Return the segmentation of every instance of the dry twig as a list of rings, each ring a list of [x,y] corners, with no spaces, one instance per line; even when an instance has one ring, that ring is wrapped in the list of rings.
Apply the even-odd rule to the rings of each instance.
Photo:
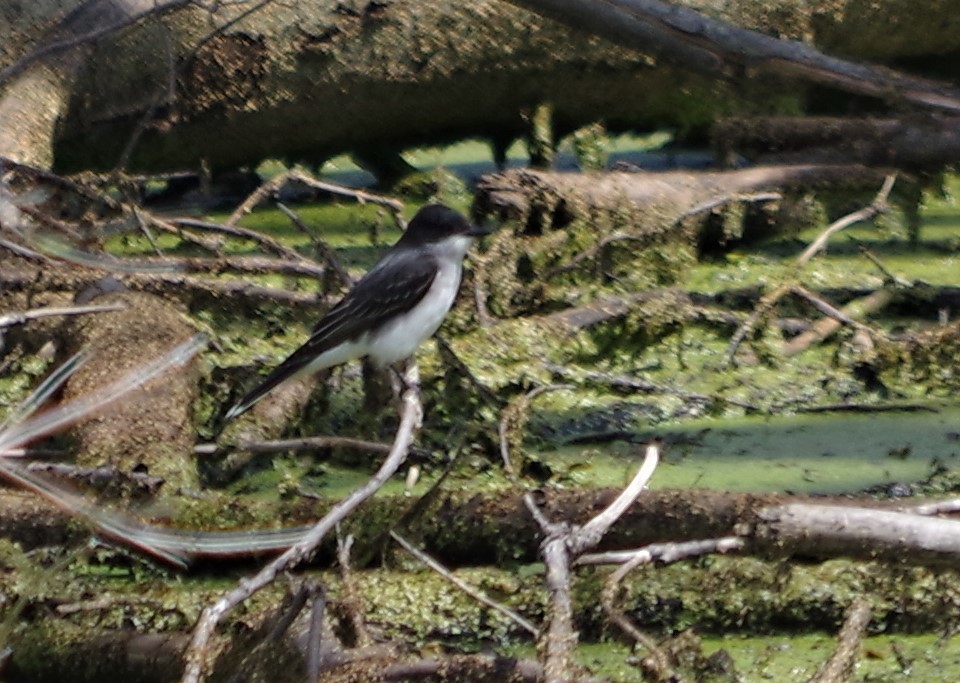
[[[403,208],[403,203],[395,199],[315,179],[310,175],[299,170],[292,169],[264,183],[244,200],[234,211],[226,221],[226,225],[232,227],[244,216],[270,195],[276,192],[286,183],[290,181],[298,181],[312,188],[333,194],[350,197],[361,203],[372,203],[388,207],[397,219]]]
[[[659,445],[655,442],[647,446],[644,461],[634,478],[624,491],[600,513],[581,526],[551,522],[535,512],[536,508],[530,495],[525,495],[525,501],[536,519],[545,537],[541,545],[540,554],[546,566],[545,582],[550,595],[546,628],[541,633],[545,681],[567,681],[573,672],[574,662],[573,655],[577,640],[573,622],[573,606],[571,594],[571,564],[577,557],[596,545],[609,528],[630,507],[646,486],[659,461]]]
[[[824,248],[830,237],[836,233],[859,222],[865,221],[889,210],[887,200],[896,179],[896,174],[891,174],[886,176],[882,186],[870,205],[839,219],[826,228],[808,247],[797,260],[795,266],[797,270],[802,269],[814,255]],[[774,290],[760,299],[749,318],[739,327],[732,337],[727,349],[726,360],[728,365],[734,363],[736,353],[741,343],[755,328],[758,323],[785,294],[796,291],[795,276],[790,276],[790,282],[780,285]]]
[[[871,609],[867,600],[860,598],[853,602],[847,613],[846,619],[840,633],[836,650],[811,679],[808,683],[844,683],[851,679],[856,661],[860,644],[871,617]]]
[[[412,544],[396,532],[391,530],[389,535],[408,552],[436,572],[447,581],[461,590],[474,599],[503,615],[536,637],[539,633],[539,629],[521,615],[507,607],[497,602],[478,589],[471,586],[457,577],[448,569],[436,560]]]
[[[310,557],[320,543],[331,530],[378,490],[393,476],[405,460],[407,452],[421,423],[422,413],[418,389],[419,373],[415,364],[411,360],[408,364],[405,380],[406,388],[402,397],[403,409],[400,422],[391,451],[378,470],[368,481],[335,506],[295,544],[252,577],[241,581],[238,586],[204,609],[195,628],[185,656],[186,666],[180,683],[198,683],[204,679],[211,664],[210,645],[216,626],[229,611],[272,582],[280,575],[298,565]]]

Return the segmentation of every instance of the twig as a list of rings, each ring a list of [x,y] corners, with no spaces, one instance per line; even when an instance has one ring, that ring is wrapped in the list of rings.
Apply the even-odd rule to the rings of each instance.
[[[552,363],[544,363],[544,367],[554,374],[569,380],[580,378],[593,382],[602,383],[614,388],[647,393],[656,393],[677,396],[685,400],[695,401],[710,404],[721,402],[740,407],[749,410],[758,410],[756,405],[735,399],[686,391],[681,389],[661,385],[638,378],[626,375],[616,375],[595,371],[588,371],[584,370],[576,372],[564,366]]]
[[[242,227],[183,217],[177,217],[169,220],[172,225],[193,228],[233,237],[250,240],[281,257],[300,262],[316,263],[311,259],[306,257],[295,250],[286,246],[269,236],[252,229]]]
[[[721,206],[732,202],[751,203],[778,201],[782,199],[782,194],[775,192],[761,192],[752,194],[736,194],[723,196],[709,200],[684,211],[674,222],[679,223],[688,218],[703,212],[710,211]]]
[[[865,221],[890,210],[887,200],[897,177],[895,173],[887,175],[880,190],[873,200],[870,205],[844,216],[833,223],[817,237],[800,256],[797,261],[797,266],[803,266],[824,247],[831,236],[840,231],[857,223]]]
[[[651,664],[656,670],[657,680],[666,680],[671,667],[668,657],[651,637],[638,628],[615,604],[619,586],[628,573],[640,565],[655,562],[666,563],[717,552],[722,553],[743,548],[745,543],[741,537],[724,537],[724,538],[678,543],[652,544],[641,549],[630,551],[619,551],[582,556],[576,560],[575,564],[580,565],[618,563],[622,565],[607,578],[601,593],[601,604],[609,619],[629,636],[648,650],[652,658]]]
[[[335,506],[298,542],[252,577],[242,581],[238,586],[204,609],[199,619],[184,657],[187,663],[180,683],[201,683],[211,663],[210,643],[216,626],[229,611],[261,589],[273,582],[278,576],[308,559],[326,535],[341,521],[351,514],[358,506],[375,493],[395,474],[405,459],[408,449],[421,422],[422,412],[418,391],[419,375],[416,364],[409,362],[405,379],[406,389],[402,397],[403,411],[392,449],[377,472],[364,484]]]
[[[450,366],[457,372],[463,375],[477,393],[488,405],[498,408],[504,406],[504,399],[477,378],[466,364],[453,349],[442,335],[436,334],[435,339],[440,356],[444,363]]]
[[[6,239],[0,238],[0,246],[5,248],[22,257],[40,262],[46,264],[51,264],[56,263],[56,261],[41,253],[15,243]]]
[[[347,437],[324,436],[289,439],[254,441],[241,441],[235,444],[226,444],[210,443],[198,444],[193,448],[196,455],[220,455],[235,451],[245,451],[253,453],[264,454],[291,451],[311,451],[332,448],[345,448],[377,453],[389,453],[392,447],[388,444]],[[426,458],[431,453],[424,449],[411,447],[410,454]]]
[[[757,325],[764,315],[766,315],[781,298],[790,291],[792,284],[785,284],[779,286],[771,292],[763,296],[758,302],[750,316],[738,327],[727,347],[726,362],[728,366],[734,364],[736,354],[742,341],[755,330]]]
[[[853,240],[860,254],[869,260],[883,275],[886,282],[895,286],[903,288],[910,288],[912,283],[899,277],[887,268],[873,252],[865,245],[857,240]]]
[[[66,463],[34,462],[27,464],[27,472],[38,472],[60,478],[83,482],[91,486],[101,488],[111,484],[117,485],[132,484],[138,489],[150,493],[154,493],[163,485],[165,480],[161,477],[144,472],[133,471],[125,472],[113,466],[83,467]]]
[[[461,590],[474,599],[503,615],[536,637],[539,633],[539,629],[528,620],[513,610],[497,602],[478,589],[471,586],[457,577],[449,570],[436,560],[409,542],[395,531],[391,530],[389,535],[408,552],[425,564],[447,581]]]
[[[29,310],[24,312],[12,313],[0,316],[0,330],[12,326],[47,317],[60,316],[70,316],[124,310],[126,306],[118,304],[108,304],[66,307],[47,307]]]
[[[337,534],[337,562],[340,572],[344,597],[339,601],[346,614],[352,637],[352,643],[350,638],[343,638],[350,647],[366,647],[374,643],[364,621],[359,591],[351,569],[350,554],[354,539],[353,535],[341,536],[339,524],[336,528]]]
[[[653,475],[659,463],[660,451],[659,441],[655,440],[647,445],[643,463],[632,481],[608,507],[572,533],[568,545],[572,554],[578,556],[597,545],[609,529],[626,511],[635,501],[646,487]]]
[[[847,613],[846,619],[840,633],[836,650],[809,681],[809,683],[844,683],[850,680],[856,663],[859,647],[871,617],[871,609],[868,601],[863,598],[858,598],[852,604]]]
[[[546,628],[542,631],[541,644],[544,662],[545,680],[549,682],[565,681],[572,675],[574,662],[573,654],[577,639],[573,623],[573,607],[571,593],[571,564],[577,557],[596,545],[612,524],[630,507],[646,486],[659,461],[659,444],[655,441],[647,445],[644,461],[634,478],[624,491],[603,511],[581,526],[548,523],[538,520],[545,538],[541,545],[541,556],[546,566],[545,582],[550,595]]]
[[[522,419],[531,401],[541,394],[553,391],[572,389],[572,385],[544,385],[534,389],[510,403],[503,411],[498,428],[501,458],[508,478],[517,484],[517,473],[514,469],[510,453],[510,436],[511,422]]]
[[[144,217],[140,208],[135,205],[132,210],[140,231],[146,238],[152,247],[157,256],[163,257],[163,253],[158,244]]]
[[[246,198],[227,219],[226,225],[232,227],[245,215],[249,213],[268,196],[277,191],[286,183],[292,180],[299,181],[312,188],[335,194],[354,198],[360,203],[371,203],[385,206],[391,210],[397,219],[403,208],[403,203],[398,200],[335,184],[318,180],[300,170],[292,169],[264,183]]]
[[[742,549],[746,543],[741,536],[727,536],[722,538],[682,542],[651,544],[636,550],[613,551],[583,555],[577,558],[573,565],[578,566],[613,564],[623,564],[636,560],[634,567],[647,563],[667,564],[694,557],[715,553],[725,553]]]
[[[348,288],[354,283],[354,279],[340,263],[333,248],[313,232],[297,214],[283,203],[277,202],[276,207],[287,216],[295,226],[310,238],[316,251],[325,263],[330,272],[335,274],[339,287]]]

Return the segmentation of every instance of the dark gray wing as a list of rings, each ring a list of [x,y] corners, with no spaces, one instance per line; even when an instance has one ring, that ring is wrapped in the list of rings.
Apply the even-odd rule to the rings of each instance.
[[[310,338],[264,378],[262,382],[228,412],[226,418],[231,419],[243,413],[273,388],[302,370],[323,353],[345,342],[357,340],[365,333],[377,327],[395,316],[411,309],[421,300],[430,288],[438,272],[438,263],[432,255],[411,250],[391,251],[346,294],[315,326]]]

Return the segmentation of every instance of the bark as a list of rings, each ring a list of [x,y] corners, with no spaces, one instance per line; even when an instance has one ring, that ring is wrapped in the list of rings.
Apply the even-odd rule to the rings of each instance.
[[[754,73],[771,73],[803,79],[866,95],[901,98],[907,102],[954,111],[960,110],[960,91],[946,84],[921,81],[904,75],[827,56],[801,42],[784,40],[725,24],[686,7],[650,0],[513,0],[517,4],[556,18],[568,25],[589,31],[618,43],[654,53],[699,71],[723,76],[735,69],[748,69]]]
[[[144,471],[164,479],[163,494],[174,494],[182,490],[195,490],[199,485],[193,454],[194,437],[193,405],[198,389],[198,374],[195,362],[185,371],[165,374],[119,402],[94,419],[81,422],[70,432],[76,446],[78,464],[89,467],[107,464],[123,472]],[[118,292],[96,298],[95,302],[123,304],[124,309],[72,321],[65,336],[73,346],[70,355],[82,349],[93,350],[90,359],[69,379],[64,392],[64,400],[85,395],[158,357],[195,334],[193,328],[184,321],[182,311],[163,300],[143,293]]]
[[[697,490],[648,490],[605,535],[597,552],[640,547],[647,544],[723,537],[737,532],[750,542],[745,552],[761,556],[846,557],[941,567],[956,559],[956,543],[948,538],[960,522],[893,511],[893,506],[857,507],[858,501],[848,498],[816,498],[767,494],[750,494]],[[440,562],[453,566],[533,561],[537,556],[541,533],[519,496],[511,494],[463,496],[448,492],[415,519],[406,523],[406,536],[420,539],[427,551]],[[30,549],[81,538],[65,514],[22,494],[0,495],[0,534]],[[539,505],[549,519],[583,524],[621,493],[613,489],[574,491],[548,491],[540,494]],[[377,498],[358,513],[350,525],[363,538],[378,537],[383,519],[401,519],[411,503],[404,497]],[[205,543],[202,533],[188,532],[181,541],[184,546],[193,543],[194,557],[229,562],[241,557],[237,541],[221,552],[212,535],[210,544]],[[302,501],[293,519],[279,511],[259,514],[290,527],[321,517],[329,508],[329,501]],[[325,563],[335,554],[329,542],[317,559]],[[252,529],[245,537],[253,548],[257,535]],[[878,548],[877,555],[871,553],[872,543]]]
[[[801,106],[805,90],[775,79],[738,78],[728,84],[659,62],[645,43],[639,52],[618,48],[497,0],[465,4],[444,1],[380,3],[266,3],[247,16],[253,5],[227,4],[212,14],[198,3],[150,3],[151,17],[130,23],[144,3],[136,0],[91,1],[82,5],[84,12],[66,13],[75,4],[50,0],[28,12],[17,2],[6,9],[0,66],[23,65],[5,72],[8,112],[34,112],[20,121],[33,130],[18,137],[8,136],[0,151],[42,163],[53,154],[60,169],[112,168],[126,159],[128,144],[139,138],[129,165],[146,169],[197,168],[202,157],[213,168],[235,167],[277,157],[316,162],[343,150],[388,153],[412,144],[433,144],[469,136],[488,136],[498,146],[529,131],[523,115],[549,102],[557,138],[581,125],[604,119],[609,129],[706,126],[719,112],[765,110],[777,97]],[[944,4],[911,13],[892,0],[879,4],[862,1],[838,7],[828,2],[781,7],[774,14],[751,2],[727,5],[715,16],[762,32],[800,38],[853,57],[890,60],[905,57],[942,56],[958,50],[960,32],[951,29],[955,14]],[[47,43],[61,48],[30,61],[32,50]],[[855,87],[866,79],[846,78],[839,87]],[[56,113],[60,115],[53,145],[49,139]],[[83,68],[63,67],[70,58]],[[818,76],[801,70],[801,78]]]
[[[777,548],[787,554],[820,558],[843,557],[930,566],[954,567],[960,550],[960,522],[886,510],[869,510],[855,507],[802,503],[768,507],[758,511],[759,522],[753,534],[753,540],[771,550]]]
[[[861,163],[869,165],[898,167],[913,170],[939,170],[960,156],[960,119],[953,117],[909,117],[901,119],[814,117],[733,118],[719,121],[712,130],[713,145],[722,158],[730,158],[735,154],[744,155],[762,164],[804,163]]]
[[[676,171],[631,173],[613,172],[594,174],[564,173],[520,169],[484,176],[478,183],[474,211],[479,215],[493,214],[518,220],[522,234],[535,234],[563,228],[575,220],[598,220],[598,215],[610,222],[639,226],[632,233],[654,237],[672,232],[679,234],[685,229],[680,219],[728,202],[738,202],[741,195],[772,190],[795,192],[818,189],[867,188],[874,190],[884,181],[883,171],[858,165],[794,165],[790,166],[759,166],[743,170],[695,172]]]

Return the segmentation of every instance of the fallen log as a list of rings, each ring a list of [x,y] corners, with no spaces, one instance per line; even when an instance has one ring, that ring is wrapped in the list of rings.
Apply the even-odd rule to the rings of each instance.
[[[696,213],[700,205],[713,209],[725,202],[738,203],[742,195],[764,191],[800,192],[821,189],[869,189],[872,195],[888,174],[882,170],[854,164],[834,165],[805,164],[784,166],[759,166],[740,170],[693,172],[685,171],[649,172],[567,173],[521,169],[483,176],[478,183],[474,211],[477,216],[495,215],[516,220],[521,234],[534,235],[563,228],[575,220],[606,221],[629,225],[633,234],[654,236],[684,229],[679,220]]]

